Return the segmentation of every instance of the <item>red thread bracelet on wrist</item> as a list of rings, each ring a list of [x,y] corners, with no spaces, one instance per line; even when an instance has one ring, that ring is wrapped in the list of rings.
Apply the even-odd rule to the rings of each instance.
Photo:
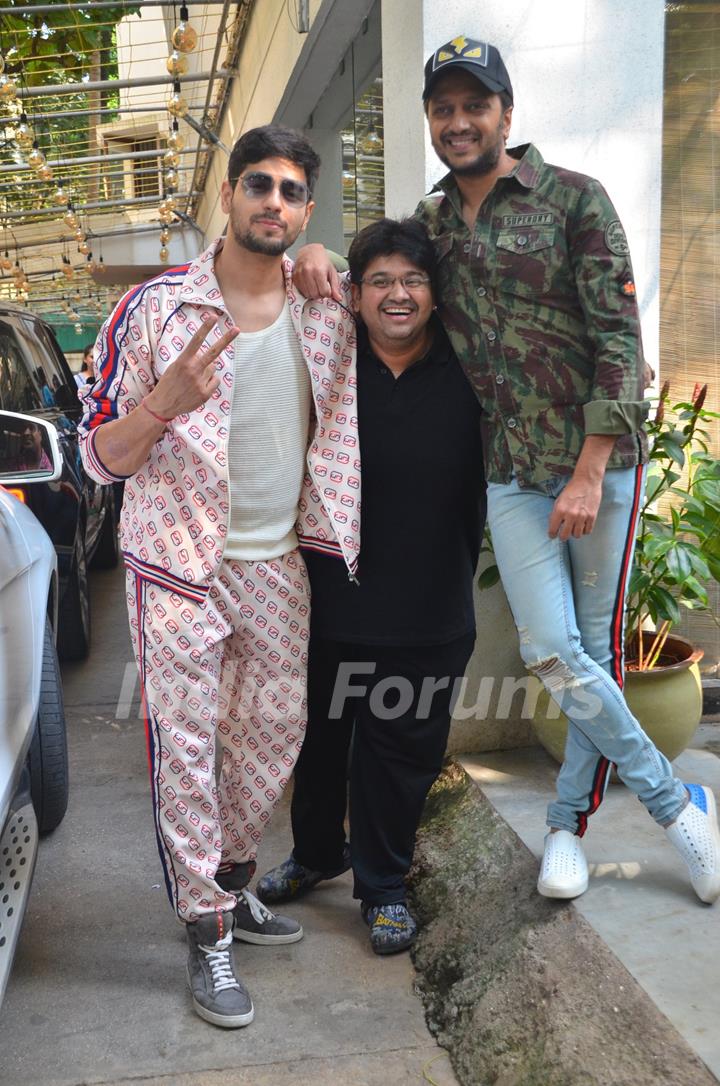
[[[165,418],[154,412],[147,404],[143,398],[140,402],[140,404],[155,420],[167,425],[173,420],[170,418]]]

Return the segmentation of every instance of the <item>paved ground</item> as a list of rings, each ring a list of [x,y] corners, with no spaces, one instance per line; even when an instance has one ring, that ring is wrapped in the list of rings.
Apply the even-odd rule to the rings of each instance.
[[[701,904],[691,890],[684,863],[633,795],[620,784],[611,784],[602,807],[592,819],[584,841],[591,872],[589,890],[574,904],[715,1076],[720,1079],[720,990],[717,984],[717,965],[720,958],[720,902],[712,907]],[[546,804],[554,792],[556,765],[539,747],[469,756],[461,761],[493,805],[536,856],[542,855]],[[720,724],[702,726],[696,740],[699,749],[688,750],[673,763],[683,780],[707,784],[720,797],[720,760],[712,750],[719,751]]]
[[[381,960],[371,953],[347,875],[292,909],[308,933],[302,942],[283,948],[236,947],[236,962],[256,1001],[256,1022],[242,1031],[221,1031],[194,1016],[184,982],[184,939],[167,906],[152,831],[142,728],[134,712],[116,715],[124,678],[133,679],[125,619],[121,572],[93,576],[94,647],[90,661],[63,670],[70,734],[73,797],[65,822],[41,847],[30,906],[9,988],[0,1016],[0,1085],[5,1086],[77,1086],[88,1083],[183,1086],[276,1086],[291,1081],[297,1086],[402,1086],[430,1081],[445,1086],[456,1084],[445,1053],[435,1045],[425,1026],[409,955]],[[274,820],[261,859],[261,870],[286,856],[289,841],[286,805]]]

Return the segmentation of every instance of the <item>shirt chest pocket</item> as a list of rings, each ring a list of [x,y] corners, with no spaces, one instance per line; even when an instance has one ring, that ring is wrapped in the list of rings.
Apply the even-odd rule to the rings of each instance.
[[[451,232],[433,237],[433,243],[437,264],[439,299],[440,303],[446,303],[450,296],[449,292],[453,289],[453,272],[451,255],[454,243],[454,237]]]
[[[497,289],[514,294],[529,295],[548,293],[556,270],[559,257],[556,247],[556,226],[507,230],[502,230],[498,233],[495,245],[495,272]]]

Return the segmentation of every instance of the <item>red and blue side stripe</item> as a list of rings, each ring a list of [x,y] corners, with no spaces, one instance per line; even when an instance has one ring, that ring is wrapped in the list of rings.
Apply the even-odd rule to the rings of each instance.
[[[639,510],[643,491],[644,468],[641,464],[636,469],[635,483],[627,533],[624,545],[617,591],[611,619],[611,674],[621,691],[624,685],[624,620],[627,586],[633,555]],[[588,819],[599,807],[604,797],[613,765],[607,758],[601,756],[598,760],[587,807],[578,814],[578,827],[576,832],[578,836],[583,836],[587,828]]]
[[[145,582],[150,583],[197,603],[203,603],[209,591],[209,585],[199,585],[185,580],[166,570],[138,558],[129,552],[123,552],[126,567]]]
[[[141,303],[146,292],[156,286],[175,283],[186,275],[190,265],[186,264],[168,270],[161,275],[130,290],[117,305],[104,329],[105,348],[104,353],[99,362],[99,376],[93,387],[93,398],[96,404],[96,410],[90,422],[91,429],[109,420],[117,417],[117,404],[115,400],[108,397],[109,388],[116,377],[121,361],[122,348],[131,317]]]
[[[145,582],[141,575],[135,574],[135,604],[138,629],[140,686],[142,711],[145,724],[146,743],[156,841],[163,871],[165,886],[171,905],[176,912],[178,903],[177,880],[172,854],[165,844],[160,823],[160,810],[158,794],[159,776],[161,769],[162,734],[155,717],[151,714],[146,694],[146,666],[145,661],[146,643],[143,616],[145,608]]]

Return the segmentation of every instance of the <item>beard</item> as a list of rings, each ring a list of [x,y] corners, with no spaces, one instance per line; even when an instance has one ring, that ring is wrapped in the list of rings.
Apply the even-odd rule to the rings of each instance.
[[[287,229],[282,237],[263,237],[254,232],[252,222],[246,227],[240,225],[231,214],[229,224],[235,241],[239,246],[250,252],[273,257],[280,255],[293,244],[300,232],[300,228],[293,234],[288,233]]]
[[[502,134],[502,123],[498,128],[496,141],[472,161],[462,165],[453,165],[450,160],[443,152],[442,145],[435,146],[435,151],[440,159],[451,171],[455,176],[475,177],[484,176],[494,171],[498,164],[501,153],[504,148],[504,138]]]

